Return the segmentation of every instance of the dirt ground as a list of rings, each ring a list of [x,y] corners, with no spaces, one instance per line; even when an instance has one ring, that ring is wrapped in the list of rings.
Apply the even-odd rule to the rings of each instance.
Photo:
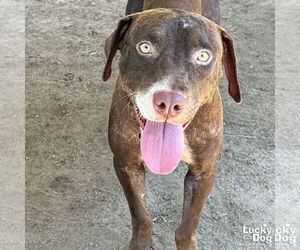
[[[32,0],[27,2],[26,15],[26,243],[27,249],[126,249],[130,238],[131,228],[130,216],[126,201],[113,169],[112,156],[107,141],[107,125],[110,102],[118,71],[116,59],[112,79],[107,83],[102,83],[101,75],[105,59],[103,48],[104,39],[113,29],[117,21],[125,12],[126,0]],[[236,105],[226,93],[227,85],[225,78],[221,84],[225,113],[225,134],[223,151],[218,164],[219,168],[217,183],[205,207],[199,229],[199,249],[253,249],[258,247],[246,246],[252,242],[243,236],[242,226],[273,225],[275,217],[274,204],[275,195],[274,182],[275,168],[274,149],[274,0],[259,1],[255,0],[242,1],[228,0],[221,0],[222,25],[234,36],[239,65],[239,77],[244,99],[242,105]],[[175,249],[174,232],[179,223],[181,217],[183,194],[183,179],[187,168],[182,164],[169,176],[159,176],[147,173],[147,193],[148,207],[154,222],[153,240],[155,249]],[[260,249],[275,249],[272,244],[261,244]]]

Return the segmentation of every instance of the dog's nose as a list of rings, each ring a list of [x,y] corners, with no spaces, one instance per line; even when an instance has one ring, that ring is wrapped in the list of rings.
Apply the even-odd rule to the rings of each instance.
[[[184,109],[184,107],[187,101],[186,97],[180,94],[170,91],[158,91],[154,93],[153,98],[153,105],[157,113],[164,117],[164,118],[171,117],[175,117],[179,115]]]

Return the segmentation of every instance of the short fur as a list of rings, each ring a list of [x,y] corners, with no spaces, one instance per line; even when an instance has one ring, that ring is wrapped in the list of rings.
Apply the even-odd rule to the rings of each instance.
[[[190,101],[185,114],[176,122],[180,123],[191,117],[192,121],[184,132],[185,136],[187,152],[182,160],[187,161],[189,169],[184,180],[184,200],[182,221],[176,231],[175,236],[177,248],[184,250],[197,249],[196,231],[203,206],[214,184],[216,176],[216,162],[221,149],[223,134],[223,110],[218,83],[222,75],[221,67],[223,62],[228,82],[229,93],[235,101],[239,103],[241,99],[237,77],[236,62],[233,45],[233,39],[226,31],[216,24],[220,21],[219,5],[217,0],[213,1],[164,0],[129,0],[126,11],[128,15],[120,20],[117,28],[106,42],[107,63],[104,70],[103,77],[105,81],[110,77],[112,60],[118,50],[121,49],[120,72],[112,101],[109,122],[109,141],[114,157],[114,165],[117,175],[126,195],[132,218],[133,231],[129,249],[150,249],[152,242],[152,221],[146,209],[145,188],[145,170],[140,151],[139,142],[140,127],[134,110],[135,106],[134,95],[140,91],[146,91],[155,82],[161,81],[166,76],[170,77],[170,85],[174,90],[190,96]],[[208,46],[215,55],[211,65],[200,69],[188,62],[187,58],[193,47],[198,46],[201,39],[201,46]],[[160,58],[154,61],[139,57],[135,50],[135,45],[141,38],[154,41],[161,46]],[[140,12],[142,7],[148,11]],[[173,39],[167,41],[168,36]]]

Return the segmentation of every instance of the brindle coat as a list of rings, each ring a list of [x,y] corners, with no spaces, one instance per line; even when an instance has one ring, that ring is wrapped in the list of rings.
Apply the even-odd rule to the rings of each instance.
[[[218,83],[222,75],[221,67],[223,63],[228,81],[228,87],[229,93],[238,104],[241,100],[237,79],[236,64],[232,37],[211,20],[219,24],[220,17],[218,0],[209,1],[187,0],[129,0],[126,11],[129,15],[121,19],[116,30],[106,41],[106,47],[107,62],[103,75],[104,82],[110,77],[112,60],[118,50],[121,50],[120,71],[111,106],[109,124],[109,143],[114,156],[114,166],[119,180],[124,190],[129,206],[132,218],[133,231],[129,249],[150,249],[152,242],[152,221],[146,209],[145,190],[145,170],[141,156],[139,142],[140,127],[134,111],[134,95],[139,91],[144,91],[154,83],[161,80],[166,76],[171,76],[170,84],[173,90],[187,94],[191,100],[185,118],[192,117],[192,121],[185,130],[185,152],[182,160],[188,163],[189,168],[184,181],[184,200],[182,221],[176,231],[175,236],[177,248],[182,250],[197,249],[196,232],[202,208],[214,184],[216,176],[216,162],[221,149],[223,134],[223,110]],[[208,46],[214,55],[213,62],[208,66],[199,68],[185,60],[193,47]],[[154,60],[139,57],[135,51],[135,44],[141,39],[145,39],[159,45],[161,49],[160,55]],[[145,11],[137,13],[142,10],[142,5]]]

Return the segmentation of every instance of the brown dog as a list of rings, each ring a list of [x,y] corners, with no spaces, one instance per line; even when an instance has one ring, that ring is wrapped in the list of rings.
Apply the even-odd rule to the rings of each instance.
[[[152,221],[147,211],[145,201],[145,172],[144,163],[153,173],[166,174],[172,172],[180,160],[185,161],[189,167],[184,183],[184,200],[182,221],[175,234],[177,249],[197,249],[196,232],[202,208],[214,184],[216,173],[216,163],[221,147],[223,135],[223,110],[218,83],[222,75],[222,61],[224,66],[229,86],[229,93],[236,102],[241,102],[239,86],[237,80],[236,62],[232,37],[214,22],[218,23],[220,18],[218,0],[180,0],[138,0],[128,2],[127,14],[134,13],[121,19],[117,28],[107,40],[105,45],[107,61],[103,75],[104,82],[110,77],[112,60],[118,50],[121,50],[120,72],[112,102],[109,123],[109,142],[114,155],[114,164],[117,175],[126,195],[132,218],[133,233],[129,249],[149,249],[151,245]],[[142,5],[145,11],[139,12]]]

